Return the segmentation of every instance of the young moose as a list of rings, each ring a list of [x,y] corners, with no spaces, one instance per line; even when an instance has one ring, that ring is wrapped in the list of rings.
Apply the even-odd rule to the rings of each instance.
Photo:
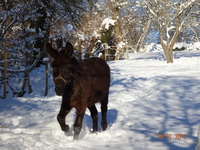
[[[93,132],[98,132],[98,113],[94,103],[101,102],[102,120],[101,124],[103,132],[107,127],[107,122],[106,118],[107,110],[108,98],[110,82],[110,71],[109,67],[105,61],[99,58],[92,58],[86,59],[82,61],[78,61],[73,55],[73,47],[70,42],[66,42],[66,47],[59,52],[53,48],[49,42],[46,46],[47,51],[51,57],[55,58],[52,63],[53,71],[53,75],[55,86],[55,91],[57,95],[62,96],[62,102],[59,114],[57,115],[57,119],[63,131],[69,131],[69,126],[65,124],[65,118],[72,108],[73,106],[76,110],[76,117],[74,125],[74,139],[78,139],[81,130],[82,124],[83,119],[86,108],[89,108],[93,122]]]

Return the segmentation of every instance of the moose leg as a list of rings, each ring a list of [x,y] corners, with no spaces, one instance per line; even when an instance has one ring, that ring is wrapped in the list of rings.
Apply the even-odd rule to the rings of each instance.
[[[108,98],[108,94],[101,102],[101,106],[102,118],[101,127],[102,125],[102,129],[104,132],[107,128],[107,110]]]
[[[86,107],[85,109],[81,111],[77,111],[76,116],[75,122],[74,125],[74,140],[77,140],[79,136],[80,130],[81,132],[83,118],[85,113],[85,111]]]
[[[59,114],[57,115],[57,119],[59,123],[62,130],[66,132],[70,131],[69,130],[69,126],[67,125],[66,125],[65,121],[66,115],[70,112],[71,108],[65,109],[61,106],[61,108]]]
[[[98,113],[95,105],[94,105],[90,107],[88,107],[91,113],[91,115],[93,122],[93,131],[92,132],[94,133],[98,131]]]

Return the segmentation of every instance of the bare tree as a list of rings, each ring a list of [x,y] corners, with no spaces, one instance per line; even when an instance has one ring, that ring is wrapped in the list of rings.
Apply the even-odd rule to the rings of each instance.
[[[144,3],[146,6],[149,12],[153,17],[157,23],[160,36],[160,41],[166,57],[167,61],[167,63],[173,63],[173,47],[176,41],[179,34],[187,21],[195,19],[190,17],[191,11],[192,11],[194,6],[198,3],[198,0],[171,0],[164,0],[160,1],[156,0],[145,0]]]

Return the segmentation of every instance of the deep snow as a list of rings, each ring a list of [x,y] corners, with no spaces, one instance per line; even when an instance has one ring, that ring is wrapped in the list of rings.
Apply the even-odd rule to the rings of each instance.
[[[125,60],[108,62],[111,69],[112,82],[110,88],[108,118],[109,127],[107,131],[103,132],[101,130],[99,121],[99,127],[100,131],[96,134],[91,134],[90,130],[92,126],[92,122],[89,111],[86,112],[83,123],[83,127],[78,141],[73,141],[73,132],[65,133],[61,131],[59,125],[55,119],[60,107],[61,97],[54,95],[52,79],[49,84],[50,90],[47,97],[43,97],[44,91],[44,68],[36,68],[32,74],[32,81],[34,93],[27,95],[23,98],[9,98],[6,100],[0,100],[0,149],[5,150],[22,150],[20,149],[33,150],[39,149],[48,150],[63,150],[67,149],[78,150],[97,150],[101,149],[106,150],[118,149],[127,150],[194,150],[197,143],[197,138],[198,128],[200,124],[200,72],[199,68],[200,64],[200,51],[185,51],[181,52],[175,52],[175,62],[172,64],[167,64],[165,60],[162,52],[154,52],[138,54],[130,54],[129,60]],[[72,127],[75,115],[75,110],[72,110],[70,114],[66,117],[66,122]],[[99,111],[99,120],[101,115]],[[185,136],[179,137],[180,134]],[[162,139],[158,138],[163,135]],[[172,138],[167,139],[170,135]],[[99,110],[100,105],[97,104]],[[177,137],[181,139],[174,139]]]

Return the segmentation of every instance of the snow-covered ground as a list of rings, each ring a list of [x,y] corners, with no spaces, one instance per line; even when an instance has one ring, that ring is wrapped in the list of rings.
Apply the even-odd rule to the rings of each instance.
[[[44,91],[44,76],[42,72],[45,68],[36,68],[32,74],[32,81],[34,93],[27,95],[23,98],[9,98],[6,100],[0,100],[0,149],[5,150],[36,150],[40,149],[45,150],[64,150],[68,149],[73,150],[110,150],[114,149],[123,150],[194,150],[198,140],[197,135],[200,122],[200,51],[184,51],[182,52],[175,52],[175,60],[173,64],[167,64],[165,60],[162,52],[154,52],[139,54],[130,54],[129,60],[125,60],[108,62],[111,69],[112,82],[110,88],[108,118],[109,127],[107,131],[103,132],[101,130],[99,121],[99,127],[100,131],[96,134],[91,134],[90,130],[92,126],[92,122],[89,111],[86,112],[83,123],[83,127],[78,141],[73,141],[73,132],[65,133],[61,131],[59,125],[55,119],[60,107],[61,97],[55,96],[52,80],[50,83],[50,90],[47,97],[43,97]],[[75,115],[75,110],[72,110],[70,114],[67,116],[66,121],[72,127]],[[99,111],[99,120],[101,116]],[[99,110],[100,105],[97,104]]]

